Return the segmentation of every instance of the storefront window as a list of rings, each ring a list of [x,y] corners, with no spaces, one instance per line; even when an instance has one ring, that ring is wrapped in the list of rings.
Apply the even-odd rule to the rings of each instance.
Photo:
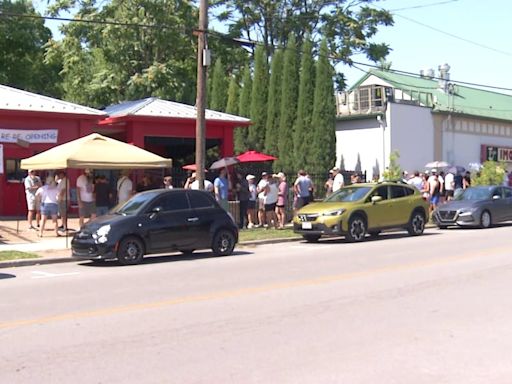
[[[19,159],[6,159],[5,162],[5,171],[6,177],[8,181],[20,181],[25,177],[27,172],[26,171],[21,169],[20,166],[21,160]]]

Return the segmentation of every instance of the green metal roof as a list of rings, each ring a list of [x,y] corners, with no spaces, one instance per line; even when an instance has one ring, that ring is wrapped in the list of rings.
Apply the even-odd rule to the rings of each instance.
[[[422,93],[431,93],[434,99],[433,112],[451,112],[480,117],[512,121],[512,96],[499,93],[461,85],[455,83],[454,94],[448,94],[439,88],[438,80],[434,80],[402,74],[390,71],[374,70],[370,70],[367,74],[360,79],[350,90],[359,87],[366,79],[372,75],[378,77],[407,94]]]

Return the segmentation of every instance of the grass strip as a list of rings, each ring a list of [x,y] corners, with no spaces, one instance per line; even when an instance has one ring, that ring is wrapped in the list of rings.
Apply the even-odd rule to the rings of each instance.
[[[39,258],[42,257],[37,254],[18,251],[0,251],[0,261],[16,260],[23,259]]]

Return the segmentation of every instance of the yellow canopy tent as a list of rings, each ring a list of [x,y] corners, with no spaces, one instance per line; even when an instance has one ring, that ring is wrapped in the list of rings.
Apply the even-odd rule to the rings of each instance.
[[[164,158],[136,146],[107,137],[95,133],[86,136],[60,145],[21,161],[21,168],[26,169],[43,170],[54,169],[77,168],[106,169],[131,169],[154,168],[170,168],[173,160]]]

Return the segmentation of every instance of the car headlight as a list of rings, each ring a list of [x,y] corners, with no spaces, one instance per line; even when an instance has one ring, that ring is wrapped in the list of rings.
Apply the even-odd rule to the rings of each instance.
[[[341,208],[339,209],[322,213],[322,216],[338,216],[342,214],[347,210],[343,208]]]
[[[107,242],[107,236],[111,229],[111,225],[105,225],[101,227],[92,235],[92,236],[97,243],[102,243],[100,244]]]
[[[472,210],[459,210],[459,216],[468,216],[472,214]]]

